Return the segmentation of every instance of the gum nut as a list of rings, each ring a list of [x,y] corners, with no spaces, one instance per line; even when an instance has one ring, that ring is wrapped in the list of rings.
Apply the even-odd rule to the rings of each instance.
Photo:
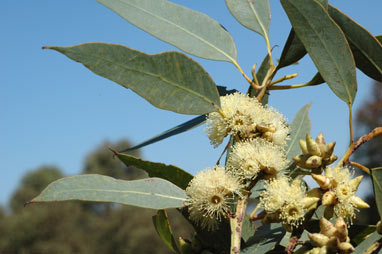
[[[324,212],[324,217],[327,219],[329,219],[333,217],[333,215],[334,211],[333,206],[326,206]]]
[[[311,241],[317,246],[319,247],[326,246],[330,238],[322,234],[318,233],[308,233],[308,236]]]
[[[325,142],[324,136],[321,131],[316,138],[316,143],[319,144],[325,144],[323,145],[327,144]]]
[[[322,197],[322,205],[326,206],[330,206],[336,204],[337,202],[337,198],[335,192],[332,191],[328,191],[324,193]]]
[[[355,249],[354,248],[350,243],[346,242],[339,242],[337,245],[338,249],[341,250],[341,253],[349,253],[354,252]]]
[[[311,210],[309,209],[307,208],[312,208],[313,206],[315,207],[320,199],[321,198],[315,197],[304,197],[301,201],[302,206],[303,204],[304,209],[306,209]]]
[[[382,235],[382,221],[379,221],[376,226],[376,229],[377,233]]]
[[[328,220],[323,217],[320,220],[320,233],[321,233],[329,237],[334,236],[336,229],[334,225]]]
[[[318,156],[314,155],[310,157],[306,160],[306,165],[313,168],[317,168],[321,166],[322,162],[322,158]]]
[[[363,176],[359,176],[349,181],[349,184],[352,188],[354,192],[356,192],[359,186],[359,185],[363,178]]]
[[[306,194],[307,197],[314,197],[321,198],[322,194],[321,190],[319,189],[321,188],[313,188],[309,190]]]
[[[306,145],[306,141],[301,139],[299,141],[300,148],[303,154],[308,154],[307,146]]]
[[[329,178],[323,175],[315,174],[312,173],[311,175],[312,177],[322,189],[327,189],[331,187],[331,182]]]
[[[306,143],[309,154],[314,155],[320,156],[321,154],[320,150],[316,142],[311,138],[309,134],[307,134],[306,139]]]
[[[356,196],[352,196],[351,199],[351,203],[357,208],[370,208],[369,204],[362,200],[360,197]]]

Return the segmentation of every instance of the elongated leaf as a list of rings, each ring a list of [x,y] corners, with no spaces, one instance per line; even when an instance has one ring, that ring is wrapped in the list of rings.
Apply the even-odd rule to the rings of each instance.
[[[155,136],[136,145],[130,148],[120,151],[121,153],[130,151],[138,149],[157,142],[175,135],[185,132],[194,128],[198,126],[203,123],[206,119],[206,115],[202,115],[194,118],[188,121],[176,126],[161,133]]]
[[[294,64],[297,62],[307,54],[307,52],[304,46],[300,40],[298,38],[293,29],[292,28],[289,34],[289,35],[282,52],[277,68],[280,69],[287,66]]]
[[[266,38],[268,37],[270,21],[271,19],[270,7],[269,0],[250,0],[252,1],[244,0],[226,0],[226,4],[230,12],[240,24],[251,30],[252,30]]]
[[[350,48],[342,31],[329,16],[327,12],[320,3],[315,0],[308,1],[302,0],[280,0],[292,24],[293,28],[306,49],[323,78],[335,94],[349,105],[353,104],[357,89],[355,63]]]
[[[157,142],[175,135],[185,132],[194,128],[198,126],[203,123],[206,119],[206,115],[201,115],[174,127],[163,132],[155,136],[136,145],[130,148],[125,149],[118,152],[122,153],[138,149]],[[227,88],[222,86],[217,86],[218,90],[220,96],[222,96],[236,92],[237,90],[233,89],[229,90],[225,89]]]
[[[169,223],[168,216],[166,210],[158,210],[157,214],[153,217],[153,223],[156,230],[158,234],[164,243],[175,253],[180,253],[175,241],[172,230]]]
[[[354,252],[352,253],[355,254],[361,254],[365,253],[368,248],[375,242],[382,238],[382,235],[378,234],[376,231],[373,233],[367,238],[363,241],[356,247]]]
[[[378,35],[374,37],[380,42],[378,43],[382,44],[382,35]]]
[[[187,197],[184,191],[178,187],[167,181],[159,178],[149,178],[140,180],[128,181],[119,180],[106,176],[92,174],[88,175],[81,175],[66,177],[52,183],[45,188],[40,195],[33,199],[28,203],[59,201],[76,200],[102,202],[110,202],[136,206],[147,208],[158,209],[183,207]]]
[[[101,3],[112,10],[132,24],[156,37],[161,40],[165,41],[190,54],[207,59],[234,62],[236,61],[237,55],[236,47],[230,34],[216,21],[204,14],[164,0],[97,0]]]
[[[315,86],[320,84],[325,83],[325,82],[319,72],[317,72],[315,76],[307,83],[309,87],[310,86]]]
[[[189,182],[192,180],[193,176],[187,172],[180,168],[172,165],[168,165],[161,163],[157,163],[143,160],[139,158],[126,154],[119,153],[114,151],[115,155],[127,166],[135,166],[146,171],[150,177],[158,177],[167,180],[181,188],[186,189]]]
[[[336,8],[330,5],[329,6],[329,13],[331,17],[340,27],[345,34],[347,39],[349,42],[353,52],[357,67],[363,72],[370,77],[378,81],[382,81],[382,47],[378,40],[368,31],[356,22]]]
[[[290,160],[297,155],[301,153],[301,150],[299,146],[299,140],[301,139],[305,139],[306,133],[310,133],[311,128],[311,124],[309,118],[309,111],[311,104],[311,102],[300,109],[295,116],[292,122],[290,127],[291,131],[290,138],[287,142],[286,154],[288,159]]]
[[[265,225],[259,227],[253,237],[248,240],[248,247],[242,250],[241,253],[245,254],[249,254],[266,253],[274,248],[283,237],[285,231],[282,227],[280,223],[274,223]]]
[[[87,43],[69,47],[44,47],[55,50],[65,55],[73,60],[81,63],[95,73],[101,76],[109,79],[127,88],[129,88],[158,108],[164,109],[184,114],[204,114],[209,112],[216,111],[216,107],[220,106],[220,99],[216,86],[211,78],[200,65],[185,55],[178,52],[166,52],[153,55],[149,55],[127,47],[120,45],[101,43]]]
[[[371,175],[373,183],[374,191],[374,195],[378,210],[381,219],[382,217],[382,167],[378,167],[380,168],[373,168],[371,171]]]

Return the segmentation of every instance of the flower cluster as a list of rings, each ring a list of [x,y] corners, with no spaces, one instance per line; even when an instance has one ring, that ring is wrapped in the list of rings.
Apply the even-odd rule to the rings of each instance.
[[[261,171],[268,175],[274,176],[278,173],[283,169],[287,167],[288,162],[286,158],[285,152],[283,148],[272,143],[264,139],[258,138],[252,140],[244,142],[238,143],[233,146],[231,154],[227,162],[227,166],[228,170],[234,174],[239,176],[245,179],[253,179],[257,177],[257,174]]]
[[[306,210],[308,208],[319,200],[319,198],[315,198],[307,197],[305,193],[305,188],[299,178],[295,179],[291,184],[287,177],[281,177],[277,179],[272,179],[266,182],[265,189],[261,194],[260,202],[267,213],[267,217],[262,221],[267,222],[272,222],[281,221],[285,224],[293,226],[297,226],[303,221]]]
[[[230,210],[230,206],[234,200],[235,196],[240,196],[243,187],[238,178],[226,172],[224,167],[219,167],[217,166],[212,169],[208,168],[198,173],[189,184],[186,190],[187,195],[189,196],[188,203],[188,208],[190,216],[190,219],[197,223],[202,228],[207,228],[210,230],[214,230],[218,228],[218,223],[221,219],[222,214],[224,216],[228,214]]]
[[[362,179],[362,176],[359,176],[351,180],[352,174],[347,167],[339,167],[333,168],[329,167],[325,169],[325,175],[320,175],[312,174],[313,179],[318,183],[321,189],[325,192],[322,197],[322,205],[327,206],[325,212],[326,216],[330,218],[333,213],[337,217],[341,217],[350,219],[355,218],[355,209],[360,208],[369,208],[369,205],[360,198],[354,195],[357,190],[360,183]]]
[[[258,102],[256,98],[252,98],[244,94],[236,93],[220,97],[222,113],[214,112],[210,113],[207,117],[207,127],[206,131],[211,142],[215,147],[221,144],[224,138],[229,135],[234,135],[243,140],[260,136],[279,145],[285,144],[289,129],[286,123],[286,119],[278,112],[272,108],[265,108]]]

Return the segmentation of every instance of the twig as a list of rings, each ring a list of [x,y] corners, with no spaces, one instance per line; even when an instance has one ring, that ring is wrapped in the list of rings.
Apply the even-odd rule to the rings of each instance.
[[[363,165],[359,163],[353,161],[349,161],[349,164],[359,168],[360,169],[366,173],[370,175],[370,169]]]
[[[297,73],[293,73],[295,74],[286,75],[276,80],[271,82],[269,86],[269,87],[273,86],[273,85],[284,81],[285,80],[291,79],[297,77],[298,75]]]
[[[230,254],[238,254],[240,253],[242,230],[242,226],[245,215],[245,213],[248,203],[248,195],[243,198],[239,198],[236,209],[235,215],[231,218],[230,217],[231,237],[231,241]]]

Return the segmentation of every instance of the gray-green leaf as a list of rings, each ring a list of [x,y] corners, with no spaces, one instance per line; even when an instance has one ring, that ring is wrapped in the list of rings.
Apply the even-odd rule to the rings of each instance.
[[[293,28],[306,49],[321,75],[334,93],[342,100],[351,105],[353,104],[357,89],[355,63],[348,43],[343,33],[340,29],[330,17],[328,13],[318,1],[314,0],[309,1],[303,0],[280,0],[292,24]]]
[[[363,241],[356,247],[354,252],[352,253],[355,254],[361,254],[365,253],[370,246],[375,242],[382,238],[382,235],[378,234],[376,231],[373,233],[367,238]]]
[[[380,168],[374,168],[371,170],[371,174],[374,190],[374,195],[378,210],[381,219],[382,217],[382,167],[378,167]]]
[[[347,39],[349,42],[353,52],[357,67],[363,72],[370,77],[378,81],[382,81],[382,47],[378,40],[368,31],[363,27],[349,17],[333,6],[329,5],[329,14],[340,27],[345,34]]]
[[[158,177],[169,181],[174,184],[183,189],[187,189],[188,183],[194,178],[191,174],[184,170],[180,168],[173,165],[166,165],[166,164],[147,161],[141,159],[127,154],[120,153],[113,151],[118,158],[127,166],[136,166],[136,167],[146,171],[150,177]]]
[[[117,203],[155,209],[174,208],[183,207],[187,197],[184,191],[170,182],[160,178],[149,178],[131,181],[118,180],[111,177],[99,175],[77,175],[60,179],[52,183],[45,188],[40,195],[29,202],[31,203],[40,202],[63,201],[74,200]]]
[[[234,62],[236,61],[237,55],[236,47],[230,34],[216,21],[204,14],[164,0],[97,0],[101,3],[112,10],[132,24],[163,41],[169,43],[190,54],[207,59]]]
[[[292,122],[290,127],[291,131],[290,138],[287,142],[286,154],[288,159],[290,160],[297,155],[301,153],[301,151],[299,145],[299,140],[301,139],[305,139],[306,134],[310,132],[311,128],[311,124],[309,118],[309,111],[311,104],[312,103],[309,103],[301,108],[297,113],[294,118]]]
[[[229,10],[238,22],[247,28],[254,31],[259,34],[266,38],[268,37],[270,21],[271,19],[270,7],[269,0],[254,0],[250,1],[246,0],[226,0],[226,4]]]
[[[220,98],[216,86],[211,78],[205,70],[197,63],[190,58],[183,54],[178,52],[167,52],[151,55],[140,52],[121,45],[102,43],[87,43],[69,47],[44,47],[55,50],[65,55],[73,60],[81,63],[96,74],[109,79],[123,86],[132,90],[155,106],[159,108],[185,114],[203,114],[216,111],[220,104]]]

